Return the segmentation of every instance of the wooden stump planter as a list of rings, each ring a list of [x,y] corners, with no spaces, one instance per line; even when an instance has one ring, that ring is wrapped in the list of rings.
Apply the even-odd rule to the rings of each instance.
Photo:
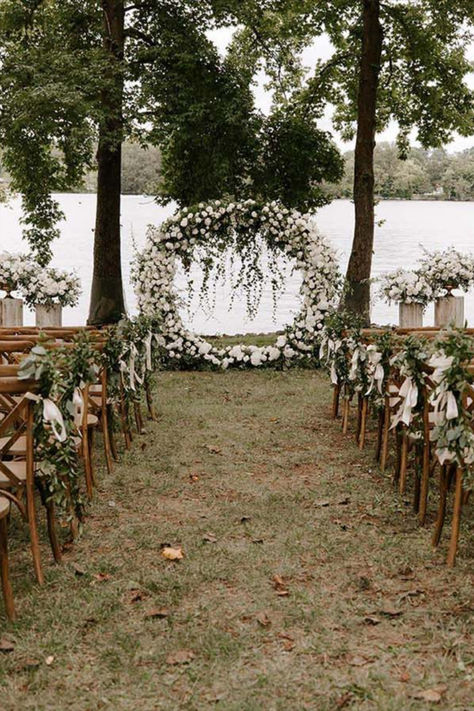
[[[455,297],[451,293],[446,296],[436,299],[435,306],[435,327],[442,328],[451,325],[462,327],[464,326],[464,297]]]
[[[41,305],[36,305],[35,310],[35,325],[38,327],[62,327],[62,306],[59,304],[55,304],[51,306]]]
[[[418,303],[411,303],[399,302],[399,325],[403,328],[419,328],[423,326],[423,305]]]
[[[0,300],[0,326],[7,327],[14,327],[23,326],[23,301],[8,295],[6,297]]]

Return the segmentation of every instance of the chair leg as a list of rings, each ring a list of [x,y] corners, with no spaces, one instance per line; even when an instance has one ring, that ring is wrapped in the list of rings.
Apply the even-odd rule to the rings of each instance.
[[[383,431],[384,413],[383,409],[380,409],[378,413],[377,441],[376,454],[376,461],[380,461],[382,446]]]
[[[90,456],[90,449],[89,442],[88,429],[87,425],[82,428],[82,453],[84,464],[85,477],[86,485],[86,489],[87,495],[89,500],[92,500],[93,494],[93,479]]]
[[[340,392],[340,384],[339,386],[338,384],[334,386],[333,391],[332,414],[332,418],[335,419],[338,417],[339,410]]]
[[[402,439],[400,459],[399,491],[403,495],[406,489],[406,479],[408,460],[408,451],[409,439],[406,430],[403,430],[402,435]]]
[[[368,407],[368,400],[365,396],[362,401],[361,419],[361,423],[359,441],[359,449],[363,450],[365,446],[366,436],[367,423]]]
[[[0,574],[5,608],[7,616],[10,620],[14,620],[16,615],[15,610],[12,589],[9,576],[8,545],[8,525],[6,517],[0,520]]]
[[[108,412],[107,416],[108,436],[109,441],[110,445],[111,454],[114,461],[118,462],[118,455],[117,446],[115,438],[115,434],[113,428],[113,417],[111,405],[108,404],[107,407]]]
[[[458,546],[462,507],[463,491],[462,485],[463,477],[463,473],[461,468],[457,467],[456,472],[455,495],[453,514],[453,518],[451,538],[447,560],[448,567],[454,567],[455,563]]]
[[[346,435],[348,430],[349,416],[350,408],[350,404],[349,397],[345,397],[344,400],[343,412],[342,429],[343,435]]]
[[[383,418],[383,422],[382,443],[381,448],[380,467],[383,473],[385,471],[388,457],[389,436],[390,420],[390,415],[389,400],[386,396],[385,401]]]
[[[48,501],[46,504],[47,522],[48,534],[54,558],[57,564],[62,562],[62,557],[61,548],[57,537],[56,526],[56,519],[54,505],[53,501]]]
[[[41,558],[37,526],[36,511],[34,497],[34,491],[27,480],[26,489],[26,503],[28,526],[29,526],[30,540],[33,562],[35,573],[37,580],[40,585],[44,584],[44,577],[41,564]]]
[[[142,419],[140,403],[139,401],[135,401],[134,404],[134,416],[137,433],[141,435],[143,432],[143,419]]]
[[[145,391],[148,414],[151,420],[156,421],[157,418],[154,406],[152,394],[148,378],[145,382]]]
[[[439,545],[444,525],[445,519],[448,488],[448,468],[445,463],[440,469],[439,488],[439,500],[438,513],[432,538],[432,544],[435,548]]]
[[[112,451],[110,439],[110,428],[108,420],[108,414],[107,406],[104,407],[102,407],[101,416],[102,433],[103,437],[104,449],[105,457],[106,461],[107,471],[109,475],[113,472]]]

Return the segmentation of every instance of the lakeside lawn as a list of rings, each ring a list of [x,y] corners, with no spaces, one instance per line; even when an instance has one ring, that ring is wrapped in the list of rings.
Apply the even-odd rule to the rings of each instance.
[[[0,638],[12,642],[13,651],[0,653],[0,706],[4,711],[60,709],[129,711],[222,709],[226,711],[371,709],[394,711],[431,708],[421,696],[440,700],[436,708],[462,711],[472,708],[472,675],[473,549],[472,505],[466,509],[457,567],[453,572],[445,566],[445,541],[437,554],[430,548],[430,530],[419,528],[408,497],[400,498],[374,464],[372,446],[360,454],[351,436],[343,437],[338,423],[329,419],[331,391],[324,373],[294,370],[211,373],[174,372],[159,374],[156,397],[160,417],[134,445],[109,478],[104,473],[81,540],[66,550],[64,566],[53,566],[46,543],[42,544],[47,584],[41,589],[34,584],[25,528],[14,518],[10,539],[13,584],[20,620],[7,629],[3,617]],[[164,560],[161,545],[182,546],[185,557],[176,563]]]

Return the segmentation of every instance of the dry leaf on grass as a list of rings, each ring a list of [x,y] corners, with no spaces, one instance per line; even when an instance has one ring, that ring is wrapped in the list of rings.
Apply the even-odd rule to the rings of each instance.
[[[199,481],[199,475],[195,473],[191,473],[189,476],[190,481],[191,483],[195,483],[195,482]]]
[[[166,559],[172,561],[176,561],[180,560],[184,558],[184,553],[181,546],[175,547],[177,548],[165,546],[161,551],[161,555]]]
[[[369,616],[364,617],[363,622],[366,624],[371,625],[375,625],[373,626],[380,624],[381,620],[378,617],[369,615]]]
[[[111,574],[105,573],[99,572],[101,573],[94,574],[93,577],[99,582],[103,582],[107,581],[111,579]]]
[[[15,647],[14,643],[6,638],[2,638],[1,640],[0,638],[0,652],[5,653],[9,653],[13,651],[14,651]]]
[[[267,614],[265,612],[261,612],[256,615],[256,619],[259,624],[264,627],[268,627],[271,623],[271,621]]]
[[[272,583],[278,596],[285,597],[289,595],[289,591],[285,582],[281,576],[277,574],[275,574],[272,579]]]
[[[170,610],[166,608],[158,608],[154,607],[156,608],[152,608],[145,613],[145,618],[158,618],[162,619],[168,617],[170,614]]]
[[[129,594],[129,603],[133,603],[140,602],[146,597],[149,595],[144,591],[139,589],[131,589],[128,594]]]
[[[203,536],[203,542],[206,543],[215,543],[217,542],[217,538],[216,537],[213,533],[209,532]]]
[[[195,655],[193,651],[188,649],[185,649],[169,654],[166,659],[166,663],[170,665],[188,664],[194,659]]]
[[[210,453],[215,454],[219,454],[222,452],[221,448],[215,445],[212,445],[206,444],[205,447]]]
[[[359,667],[363,666],[373,661],[369,658],[361,655],[350,655],[347,657],[347,661],[349,665]]]
[[[382,614],[388,617],[394,618],[402,615],[403,611],[399,609],[389,605],[387,605],[382,608],[381,613]]]
[[[86,572],[84,568],[78,564],[73,562],[72,565],[75,575],[80,576],[86,575],[85,574]]]
[[[48,666],[51,666],[54,661],[54,657],[53,655],[49,655],[45,660],[45,664]]]
[[[413,693],[411,696],[416,699],[422,700],[434,703],[439,703],[441,700],[443,695],[447,690],[447,686],[441,686]]]

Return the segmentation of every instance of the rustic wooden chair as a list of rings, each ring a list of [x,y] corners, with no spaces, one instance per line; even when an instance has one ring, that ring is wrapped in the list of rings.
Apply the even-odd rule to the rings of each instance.
[[[7,617],[11,620],[14,620],[16,616],[12,590],[9,575],[8,536],[8,524],[12,502],[16,505],[24,519],[26,515],[22,502],[10,492],[0,491],[0,576],[5,609]]]
[[[17,398],[10,411],[0,423],[0,492],[14,491],[18,499],[24,498],[26,502],[26,509],[34,568],[37,580],[41,585],[44,581],[41,562],[35,503],[35,468],[34,445],[34,395],[37,385],[35,381],[20,380],[14,375],[4,374],[0,365],[0,393],[13,395]],[[54,525],[54,508],[51,502],[46,506],[48,521],[48,531],[54,556],[59,561],[61,556]]]

